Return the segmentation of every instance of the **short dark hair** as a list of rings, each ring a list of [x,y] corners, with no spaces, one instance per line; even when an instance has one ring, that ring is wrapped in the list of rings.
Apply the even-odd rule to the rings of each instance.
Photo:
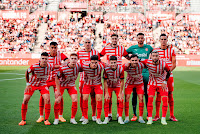
[[[160,37],[164,36],[168,37],[167,36],[166,34],[161,34]]]
[[[90,60],[99,60],[99,59],[98,55],[92,55],[90,58]]]
[[[72,53],[71,52],[70,57],[73,56],[77,56],[78,58],[78,54],[76,53]]]
[[[154,50],[151,52],[152,54],[155,53],[159,54],[160,53],[156,50]]]
[[[42,51],[41,56],[48,56],[48,53],[47,52],[43,52]]]
[[[109,60],[117,60],[117,57],[115,56],[110,56]]]
[[[140,35],[144,36],[144,33],[139,33],[138,32],[137,37]]]
[[[51,47],[51,45],[56,46],[58,45],[57,42],[51,42],[50,45]]]
[[[138,55],[136,54],[132,54],[130,57],[130,59],[136,57],[138,58]]]
[[[111,35],[111,37],[116,36],[118,39],[118,35],[114,33],[114,34]]]

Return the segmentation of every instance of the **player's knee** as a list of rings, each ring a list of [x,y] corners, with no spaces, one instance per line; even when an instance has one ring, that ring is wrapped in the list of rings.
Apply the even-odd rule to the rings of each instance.
[[[83,95],[83,99],[84,101],[88,100],[89,95],[88,97],[88,95]]]
[[[125,99],[126,102],[129,102],[130,96],[126,96]]]
[[[22,103],[24,104],[28,104],[29,99],[24,99]]]
[[[77,102],[77,97],[73,97],[72,100],[72,102]]]
[[[143,101],[143,97],[139,97],[139,102],[142,103]]]
[[[44,99],[45,103],[46,104],[50,104],[50,97],[48,97]]]
[[[96,97],[96,101],[102,101],[102,97],[98,97],[100,96]]]

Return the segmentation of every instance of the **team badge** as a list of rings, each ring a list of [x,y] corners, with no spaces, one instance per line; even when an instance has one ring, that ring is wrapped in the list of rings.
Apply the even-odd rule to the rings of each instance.
[[[148,48],[145,48],[146,51],[148,51]]]

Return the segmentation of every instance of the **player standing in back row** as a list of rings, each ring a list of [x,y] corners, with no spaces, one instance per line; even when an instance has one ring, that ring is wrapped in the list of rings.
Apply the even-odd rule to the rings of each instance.
[[[165,34],[161,34],[160,36],[160,40],[161,46],[158,48],[153,49],[156,50],[160,53],[159,54],[160,59],[161,59],[167,63],[170,68],[170,70],[171,72],[176,68],[176,54],[174,49],[167,44],[168,40],[167,35]],[[170,111],[170,120],[175,121],[179,121],[175,118],[174,113],[174,101],[173,97],[174,85],[173,75],[172,72],[169,79],[167,83],[168,89],[169,89],[168,96],[168,100]],[[161,100],[161,96],[158,92],[156,100],[156,115],[153,121],[156,121],[160,119],[159,113],[160,109]]]
[[[100,54],[100,56],[102,56],[106,55],[107,64],[108,62],[109,64],[109,60],[110,56],[115,56],[117,57],[117,61],[118,65],[122,65],[122,57],[126,57],[125,58],[129,59],[129,57],[127,52],[124,47],[118,44],[118,35],[116,34],[112,34],[111,37],[111,44],[108,46],[104,47]],[[111,99],[109,106],[109,121],[112,120],[112,92],[110,97]]]
[[[153,49],[150,45],[144,44],[145,38],[143,33],[138,33],[137,36],[137,40],[138,44],[136,45],[134,45],[128,48],[127,51],[130,54],[135,54],[137,55],[139,59],[149,59],[149,56]],[[144,85],[144,89],[145,101],[147,107],[148,100],[147,87],[149,79],[149,73],[148,69],[144,68],[142,72],[143,79]],[[134,113],[132,118],[131,121],[136,121],[137,119],[136,111],[137,103],[137,93],[134,88],[133,93],[132,99],[133,113]]]

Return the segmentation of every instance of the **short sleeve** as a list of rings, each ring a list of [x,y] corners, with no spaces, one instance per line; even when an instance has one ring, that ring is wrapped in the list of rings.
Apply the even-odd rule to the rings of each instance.
[[[123,64],[122,67],[123,70],[126,71],[126,64]]]
[[[61,60],[65,60],[69,58],[65,55],[66,54],[61,53]]]
[[[149,45],[149,46],[150,51],[149,49],[150,53],[153,51],[153,47]]]
[[[60,78],[61,77],[63,72],[61,67],[60,69],[59,67],[59,70],[57,74],[58,77]]]
[[[123,48],[123,55],[124,57],[128,55],[128,53],[124,47]]]
[[[165,63],[165,68],[164,68],[167,72],[171,70],[170,69],[167,63]]]
[[[34,71],[34,69],[33,65],[31,66],[27,69],[27,72],[30,73]]]
[[[132,46],[131,46],[126,50],[128,52],[126,53],[132,54]]]
[[[124,70],[122,66],[121,68],[120,75],[120,79],[124,79]]]
[[[176,53],[174,49],[172,49],[172,56],[176,56]]]
[[[144,64],[146,67],[148,60],[149,59],[141,59],[140,62]]]
[[[105,51],[105,46],[101,52],[100,51],[100,56],[104,56],[106,54]]]

